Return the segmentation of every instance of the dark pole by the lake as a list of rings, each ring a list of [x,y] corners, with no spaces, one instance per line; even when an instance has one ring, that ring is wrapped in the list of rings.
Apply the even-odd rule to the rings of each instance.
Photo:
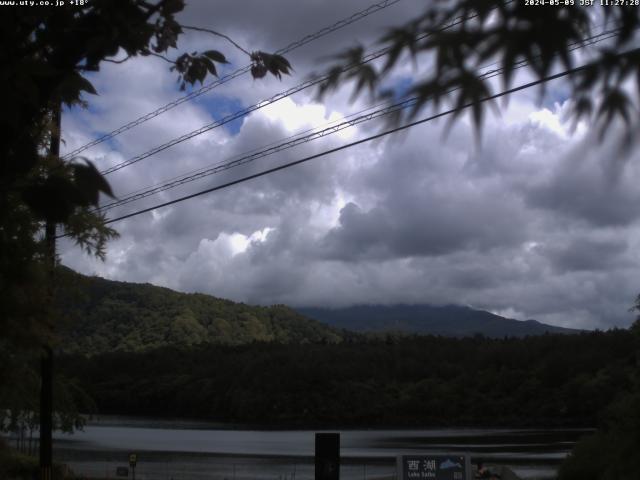
[[[340,433],[316,433],[315,438],[315,480],[339,480],[340,468]]]
[[[52,441],[53,419],[53,352],[50,345],[44,345],[41,360],[40,422],[39,463],[41,480],[52,480]],[[56,253],[56,223],[47,219],[45,227],[45,258],[48,277],[46,313],[51,315],[53,304],[53,296]],[[58,158],[60,149],[61,105],[59,101],[54,108],[53,115],[53,127],[51,132],[50,155]],[[53,322],[51,318],[46,323]]]

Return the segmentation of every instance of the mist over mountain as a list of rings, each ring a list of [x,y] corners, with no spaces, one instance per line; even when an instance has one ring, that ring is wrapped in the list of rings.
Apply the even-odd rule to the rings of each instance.
[[[564,334],[577,333],[581,330],[565,328],[544,324],[534,320],[521,321],[500,316],[486,311],[474,309],[466,306],[450,305],[439,306],[429,305],[395,305],[391,306],[371,305],[363,305],[337,309],[325,308],[297,308],[298,313],[337,328],[361,332],[397,332],[419,334],[426,334],[457,337],[479,334],[492,338],[511,337],[521,337],[529,335],[540,335],[546,333],[560,333]]]

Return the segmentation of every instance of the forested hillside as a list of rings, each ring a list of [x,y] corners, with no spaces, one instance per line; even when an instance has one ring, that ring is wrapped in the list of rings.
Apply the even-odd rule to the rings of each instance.
[[[65,352],[92,355],[113,351],[137,352],[168,346],[179,346],[186,347],[205,344],[239,345],[253,342],[306,343],[333,343],[342,341],[342,334],[330,327],[304,317],[286,306],[280,305],[267,307],[251,306],[202,294],[186,294],[151,285],[112,281],[97,277],[87,277],[61,267],[58,277],[57,301],[64,315],[64,329],[59,349]]]
[[[228,422],[267,424],[275,426],[404,425],[417,427],[479,425],[594,426],[605,407],[629,390],[636,365],[636,347],[631,331],[623,330],[572,335],[547,335],[517,339],[419,337],[345,342],[340,344],[211,346],[187,349],[166,348],[142,353],[111,353],[87,358],[75,355],[59,358],[58,363],[61,372],[79,382],[96,401],[99,412],[108,413],[177,417],[190,416]]]

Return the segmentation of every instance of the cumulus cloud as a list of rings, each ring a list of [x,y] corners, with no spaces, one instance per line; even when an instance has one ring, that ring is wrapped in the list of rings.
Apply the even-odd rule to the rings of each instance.
[[[533,318],[555,324],[584,328],[627,326],[632,318],[626,310],[636,296],[640,278],[637,158],[620,159],[613,141],[596,142],[582,126],[572,136],[566,120],[565,86],[552,84],[548,97],[559,101],[540,105],[529,91],[513,97],[501,116],[489,116],[479,147],[466,116],[450,127],[443,122],[427,123],[408,132],[326,156],[312,162],[114,224],[122,236],[110,244],[105,264],[83,255],[72,245],[62,240],[60,250],[62,262],[82,272],[120,280],[155,283],[184,291],[198,291],[253,304],[285,303],[296,306],[343,306],[364,303],[463,303],[522,319]],[[252,113],[232,128],[218,128],[109,176],[115,192],[121,196],[193,170],[204,168],[344,117],[367,106],[365,98],[349,104],[350,89],[344,87],[319,105],[309,90]],[[242,77],[86,152],[103,169],[206,124],[239,107],[254,104],[298,83],[319,66],[321,57],[355,43],[370,44],[386,27],[402,22],[416,12],[411,2],[402,2],[295,52],[290,58],[296,70],[292,77],[259,81]],[[90,99],[90,110],[65,112],[63,128],[68,150],[180,96],[168,66],[158,59],[142,58],[120,65],[108,65],[91,79],[102,95]],[[236,1],[200,2],[189,6],[183,23],[217,28],[250,48],[271,51],[367,6],[367,2],[342,2],[327,9],[326,2],[253,2],[250,13]],[[220,184],[332,148],[380,131],[381,124],[364,124],[110,211],[111,218]],[[196,33],[185,38],[185,47],[199,49],[212,39]],[[247,63],[243,55],[227,45],[218,45],[238,67]],[[395,80],[413,75],[411,65],[402,66]]]

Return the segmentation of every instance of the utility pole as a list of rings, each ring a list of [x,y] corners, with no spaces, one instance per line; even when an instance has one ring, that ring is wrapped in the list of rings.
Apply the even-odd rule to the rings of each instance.
[[[50,344],[44,344],[41,360],[40,422],[40,437],[39,452],[40,480],[52,480],[52,441],[53,419],[53,352]],[[45,260],[47,272],[47,294],[45,314],[52,315],[54,299],[54,280],[56,260],[56,223],[47,218],[45,229]],[[51,133],[49,155],[59,158],[60,148],[61,120],[61,104],[59,100],[54,107],[53,116],[53,127]]]

